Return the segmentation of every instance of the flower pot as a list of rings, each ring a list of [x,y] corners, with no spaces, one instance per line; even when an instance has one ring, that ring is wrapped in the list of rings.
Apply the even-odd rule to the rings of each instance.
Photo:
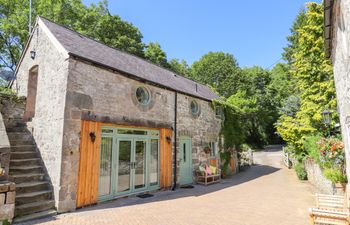
[[[346,183],[335,183],[334,186],[334,191],[336,195],[344,195],[345,193],[346,187]]]

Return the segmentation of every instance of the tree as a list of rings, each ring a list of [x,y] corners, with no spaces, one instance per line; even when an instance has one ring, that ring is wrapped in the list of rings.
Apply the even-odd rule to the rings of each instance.
[[[305,9],[301,9],[299,13],[294,21],[292,26],[290,30],[291,34],[287,37],[288,44],[287,47],[284,48],[284,52],[282,54],[283,58],[290,64],[292,64],[294,60],[293,59],[293,55],[295,51],[295,47],[297,46],[299,40],[298,29],[304,26],[306,22],[307,18],[306,17],[306,13]]]
[[[273,95],[274,99],[276,106],[277,107],[281,107],[286,98],[295,93],[296,81],[294,77],[292,75],[290,71],[290,67],[289,64],[282,63],[278,63],[271,71],[271,81],[268,88],[269,88],[270,92],[273,92],[274,96]]]
[[[271,81],[271,75],[269,71],[259,67],[255,66],[251,68],[242,68],[241,78],[242,84],[238,86],[238,91],[227,99],[228,103],[241,110],[245,123],[246,143],[253,145],[257,147],[261,147],[268,143],[274,142],[275,131],[274,124],[278,118],[277,110],[274,101],[274,93],[270,92],[269,86]]]
[[[96,5],[92,4],[88,7],[84,7],[80,16],[80,18],[76,24],[73,24],[73,29],[79,32],[95,39],[107,45],[144,58],[144,50],[145,46],[142,42],[143,37],[141,33],[138,28],[127,22],[122,20],[119,16],[115,15],[111,15],[108,9],[108,5],[107,0],[104,0]]]
[[[152,42],[148,44],[144,54],[146,59],[147,59],[156,64],[164,67],[168,67],[167,61],[167,57],[166,53],[162,50],[160,45],[157,43],[152,43]]]
[[[233,55],[227,53],[219,52],[210,52],[202,56],[199,61],[194,62],[191,68],[191,77],[196,80],[205,84],[209,85],[213,87],[223,96],[228,97],[232,95],[238,91],[237,86],[240,81],[240,69],[236,60]]]
[[[336,113],[336,105],[335,90],[331,63],[325,57],[324,49],[323,45],[324,41],[323,36],[323,8],[322,4],[313,3],[309,3],[302,22],[293,35],[295,36],[290,43],[291,60],[290,64],[291,68],[290,72],[296,81],[297,90],[295,92],[300,99],[300,107],[298,111],[292,114],[286,113],[282,115],[277,126],[278,132],[282,135],[283,139],[291,144],[296,148],[298,152],[302,152],[303,139],[307,135],[321,131],[325,128],[322,122],[322,111],[326,108]],[[332,123],[337,123],[337,115],[335,114]]]
[[[190,68],[185,60],[172,59],[168,63],[169,68],[176,73],[182,75],[186,77],[189,77],[190,75]]]
[[[33,18],[39,15],[58,23],[66,26],[100,41],[112,47],[118,48],[136,55],[143,56],[144,45],[142,42],[142,35],[138,29],[131,24],[121,20],[118,16],[109,14],[108,7],[106,0],[97,4],[87,7],[79,0],[37,0],[33,2]],[[19,58],[29,34],[28,28],[29,0],[0,0],[0,67],[14,71]]]

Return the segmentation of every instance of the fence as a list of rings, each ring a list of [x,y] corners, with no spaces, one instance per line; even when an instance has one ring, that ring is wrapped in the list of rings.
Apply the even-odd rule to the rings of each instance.
[[[285,147],[282,148],[283,152],[283,160],[284,164],[287,168],[291,168],[291,163],[292,165],[290,155],[286,150]]]

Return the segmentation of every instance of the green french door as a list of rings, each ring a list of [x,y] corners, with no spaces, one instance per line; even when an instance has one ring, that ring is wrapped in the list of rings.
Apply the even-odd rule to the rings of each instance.
[[[99,186],[99,200],[101,201],[111,199],[117,197],[159,188],[159,132],[154,130],[150,131],[144,130],[132,130],[113,128],[103,128],[102,131],[101,144]]]

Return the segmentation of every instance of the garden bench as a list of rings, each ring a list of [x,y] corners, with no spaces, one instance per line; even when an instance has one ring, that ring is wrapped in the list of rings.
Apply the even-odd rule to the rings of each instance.
[[[219,164],[219,160],[216,158],[210,158],[208,164],[200,165],[206,168],[209,166],[217,168],[216,169],[216,171],[210,174],[209,174],[205,171],[196,170],[196,181],[198,184],[202,184],[206,185],[215,183],[220,182],[221,178],[221,172]]]
[[[350,215],[348,205],[347,195],[343,196],[330,195],[316,194],[316,208],[309,208],[310,218],[310,224],[322,224],[343,225],[349,225]]]

